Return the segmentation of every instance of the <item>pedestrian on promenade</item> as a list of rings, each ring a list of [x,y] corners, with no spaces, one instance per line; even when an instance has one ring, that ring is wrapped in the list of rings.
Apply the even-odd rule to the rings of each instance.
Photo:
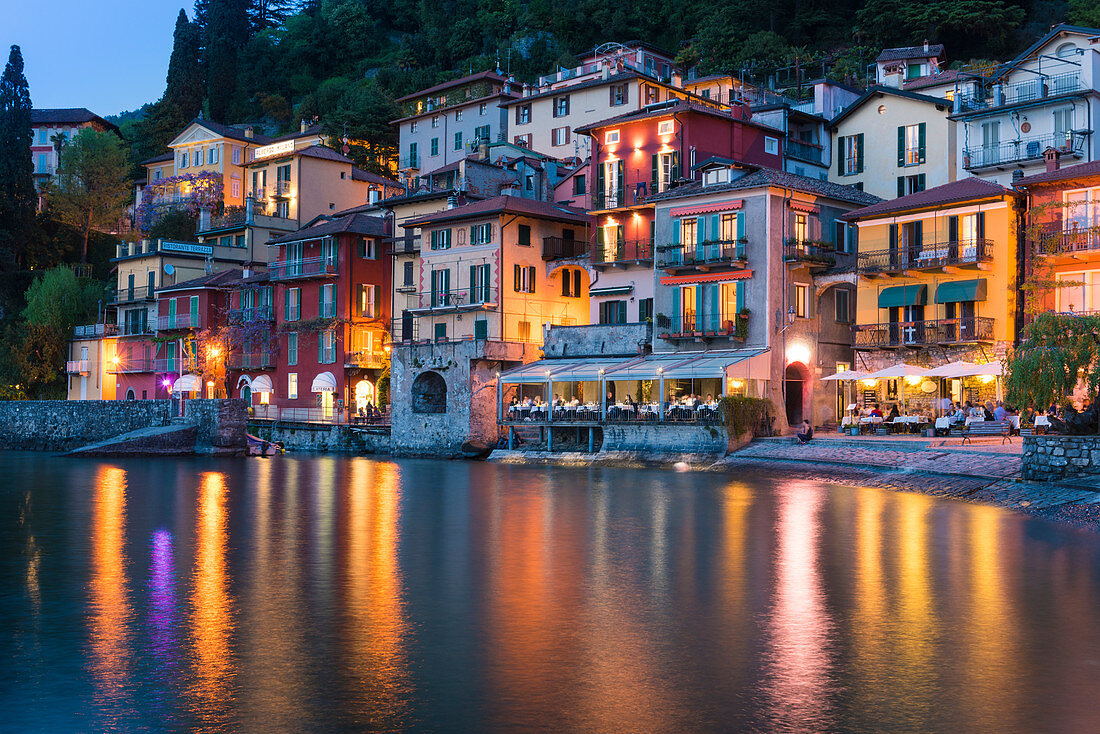
[[[808,420],[803,420],[800,429],[796,435],[798,445],[804,445],[810,441],[813,437],[813,429]]]

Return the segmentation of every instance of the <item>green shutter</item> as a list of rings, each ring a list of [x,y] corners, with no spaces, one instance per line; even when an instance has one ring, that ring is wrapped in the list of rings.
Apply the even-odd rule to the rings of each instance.
[[[905,127],[900,125],[897,129],[897,163],[898,167],[904,167],[905,163]]]
[[[856,137],[857,151],[857,167],[856,174],[864,172],[864,133],[858,133]]]
[[[901,197],[905,195],[905,176],[897,176],[897,197]]]
[[[651,193],[657,193],[659,190],[659,154],[652,154],[651,159],[652,168],[651,171]]]
[[[888,230],[888,235],[889,249],[892,251],[896,251],[898,246],[898,224],[890,224]]]
[[[680,242],[681,224],[681,220],[677,218],[674,218],[671,220],[673,225],[672,238],[672,243],[677,246]]]
[[[915,236],[915,240],[914,244],[918,246],[923,246],[923,223],[921,220],[917,220],[914,224]]]
[[[735,283],[736,288],[735,293],[735,301],[737,314],[740,314],[744,308],[746,283],[743,281],[739,281]]]
[[[695,323],[694,330],[699,331],[703,330],[703,325],[702,321],[704,316],[703,287],[700,285],[695,288],[696,301],[695,306]]]
[[[603,208],[606,197],[606,173],[605,164],[599,164],[596,166],[597,170],[597,208]]]
[[[719,311],[720,284],[709,284],[705,286],[707,292],[704,301],[709,309],[707,313],[707,325],[706,329],[710,331],[717,331],[719,327],[720,316]]]
[[[290,289],[288,288],[284,290],[284,321],[290,321]]]
[[[958,242],[958,228],[959,220],[958,216],[948,216],[948,242]]]
[[[712,240],[717,241],[721,239],[720,215],[715,214],[710,217],[710,226],[709,224],[710,237]]]
[[[672,311],[670,319],[671,325],[669,330],[673,333],[678,333],[682,332],[681,325],[680,298],[680,287],[672,287]]]
[[[487,340],[487,319],[477,319],[475,322],[474,338],[480,340]]]
[[[671,176],[673,180],[681,178],[680,163],[680,155],[679,151],[673,151],[672,156],[672,171]]]
[[[926,123],[922,122],[918,124],[918,159],[919,163],[924,163],[926,159]]]
[[[844,149],[845,137],[838,135],[836,153],[837,159],[837,171],[838,175],[845,175],[844,164]]]
[[[926,187],[926,174],[922,173],[918,174],[917,181],[917,191],[924,191]]]
[[[624,161],[621,159],[616,162],[618,174],[617,201],[619,206],[624,206],[626,202],[625,195],[626,188],[625,173],[625,168]]]
[[[176,299],[171,297],[168,301],[168,328],[173,329],[175,328],[176,318]]]
[[[190,302],[190,313],[191,321],[190,326],[195,329],[198,325],[198,316],[199,298],[196,296],[192,296]]]
[[[703,243],[706,238],[706,232],[705,227],[706,217],[696,217],[696,255],[697,259],[702,260],[704,257],[704,247]]]
[[[979,212],[976,214],[977,220],[977,236],[978,240],[985,240],[985,212]]]
[[[618,319],[616,323],[624,324],[622,323],[627,323],[627,307],[626,309],[627,303],[624,299],[617,302]]]

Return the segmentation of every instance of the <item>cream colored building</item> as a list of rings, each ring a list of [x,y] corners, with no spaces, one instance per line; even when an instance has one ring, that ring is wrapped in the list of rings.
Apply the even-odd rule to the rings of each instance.
[[[116,325],[102,323],[83,326],[77,326],[69,347],[69,358],[66,365],[67,381],[67,400],[112,400],[116,398],[116,379],[114,374],[108,372],[116,352],[116,336],[118,332]]]
[[[950,117],[951,101],[883,86],[877,86],[870,89],[830,122],[833,156],[829,177],[834,182],[855,187],[881,198],[890,199],[936,187],[956,180],[957,165],[956,124]]]
[[[302,227],[321,214],[326,216],[380,199],[382,189],[369,181],[365,172],[355,167],[352,160],[333,150],[318,144],[295,148],[293,140],[257,148],[254,161],[246,167],[246,193],[255,200],[255,213],[283,220],[291,220]]]

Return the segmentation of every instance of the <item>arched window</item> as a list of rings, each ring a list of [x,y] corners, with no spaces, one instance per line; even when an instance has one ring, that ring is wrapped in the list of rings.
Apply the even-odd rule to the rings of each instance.
[[[1065,43],[1057,47],[1056,52],[1056,56],[1061,58],[1070,56],[1076,53],[1077,47],[1072,43]]]
[[[131,388],[127,390],[126,396],[126,400],[131,401],[136,400],[136,395],[134,390]]]
[[[420,374],[414,379],[412,387],[412,413],[445,413],[447,409],[447,387],[444,378],[436,372],[429,371]]]

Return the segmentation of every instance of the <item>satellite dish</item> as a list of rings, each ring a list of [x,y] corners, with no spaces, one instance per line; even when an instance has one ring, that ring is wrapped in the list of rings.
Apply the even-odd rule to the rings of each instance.
[[[170,263],[166,263],[164,266],[164,272],[168,275],[174,275],[174,266]]]

